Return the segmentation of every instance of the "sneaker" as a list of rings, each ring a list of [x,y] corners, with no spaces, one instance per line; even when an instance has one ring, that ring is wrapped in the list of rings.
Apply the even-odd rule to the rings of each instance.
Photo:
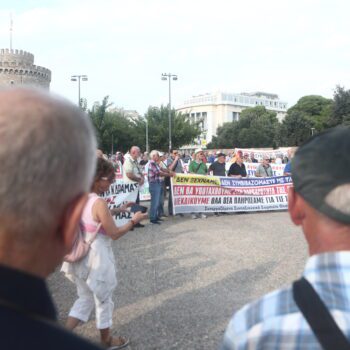
[[[133,226],[137,228],[142,228],[146,226],[140,223],[138,223],[135,225]]]
[[[192,219],[196,219],[199,217],[195,214],[193,214],[191,215]]]
[[[207,218],[207,215],[203,213],[201,213],[200,216],[202,218]]]
[[[150,223],[155,224],[161,225],[160,224],[160,222],[156,220],[150,220]]]

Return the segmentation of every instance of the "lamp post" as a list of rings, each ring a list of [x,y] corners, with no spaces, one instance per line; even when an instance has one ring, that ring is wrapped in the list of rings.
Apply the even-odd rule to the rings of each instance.
[[[164,80],[168,80],[169,82],[169,153],[172,148],[172,143],[171,136],[172,138],[171,129],[171,80],[175,80],[174,81],[178,79],[177,75],[176,75],[169,73],[162,73],[161,79]]]
[[[80,84],[81,80],[83,81],[87,81],[88,79],[87,75],[72,75],[71,77],[71,81],[78,81],[78,106],[81,107],[81,103],[80,90]]]
[[[146,152],[149,153],[149,136],[148,121],[148,117],[146,114]]]

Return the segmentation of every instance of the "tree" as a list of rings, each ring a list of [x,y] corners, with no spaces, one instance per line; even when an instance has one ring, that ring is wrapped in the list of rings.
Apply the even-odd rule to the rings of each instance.
[[[135,138],[131,136],[133,134],[134,121],[124,116],[122,112],[118,111],[111,111],[107,110],[114,104],[108,102],[109,98],[107,95],[101,103],[97,102],[93,105],[92,109],[87,112],[95,128],[97,138],[99,147],[106,153],[118,150],[121,151],[126,151],[134,144]]]
[[[345,90],[345,87],[337,86],[334,93],[334,102],[333,107],[328,120],[328,126],[331,127],[342,124],[346,125],[350,125],[350,90]]]
[[[305,142],[309,137],[310,139],[311,133],[312,121],[306,117],[304,113],[297,111],[291,111],[284,119],[280,128],[280,144],[284,146],[298,146]]]
[[[301,115],[309,121],[310,127],[315,128],[316,131],[321,131],[327,128],[329,118],[333,105],[332,99],[328,99],[321,96],[315,95],[308,95],[310,96],[305,96],[299,99],[295,105],[288,109],[287,115],[291,114],[295,112]]]
[[[169,121],[168,116],[169,108],[164,106],[158,107],[150,106],[145,115],[144,119],[137,121],[137,130],[145,135],[146,119],[148,122],[149,145],[151,149],[167,150],[169,142]],[[176,113],[174,109],[171,110],[172,134],[172,147],[177,148],[190,143],[200,135],[201,131],[199,126],[200,122],[192,124],[186,115],[180,113]]]
[[[243,111],[242,112],[239,120],[223,124],[217,131],[217,136],[213,138],[212,142],[208,144],[208,148],[221,148],[242,147],[246,148],[255,147],[276,147],[275,136],[276,130],[278,126],[278,120],[275,112],[269,111],[263,106],[258,106],[253,108],[248,108]]]

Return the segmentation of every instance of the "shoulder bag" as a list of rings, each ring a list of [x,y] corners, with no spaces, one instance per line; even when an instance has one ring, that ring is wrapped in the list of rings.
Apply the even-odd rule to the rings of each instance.
[[[90,249],[91,245],[95,239],[101,226],[101,223],[99,223],[94,233],[91,238],[87,241],[85,239],[86,233],[82,228],[81,222],[78,227],[78,231],[75,238],[71,252],[64,257],[64,261],[66,262],[73,263],[77,262],[83,259],[88,253]]]
[[[293,296],[296,303],[322,347],[324,350],[350,350],[350,344],[348,340],[340,329],[327,308],[317,293],[309,282],[304,278],[301,279],[293,283]]]

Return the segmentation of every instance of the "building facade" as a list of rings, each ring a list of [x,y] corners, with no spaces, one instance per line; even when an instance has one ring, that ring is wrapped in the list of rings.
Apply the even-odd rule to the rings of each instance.
[[[23,85],[29,85],[49,89],[51,80],[51,71],[48,69],[40,66],[34,65],[34,55],[28,52],[22,50],[2,49],[0,51],[0,86]]]
[[[204,146],[212,140],[212,137],[216,135],[217,128],[226,122],[238,121],[241,113],[244,109],[259,106],[263,106],[267,109],[276,112],[278,120],[282,121],[286,115],[287,107],[287,103],[280,100],[278,95],[263,92],[245,93],[236,94],[230,93],[217,92],[217,93],[194,96],[190,99],[186,100],[183,105],[176,108],[176,111],[188,115],[192,122],[202,121],[200,125],[202,133],[197,143]]]

